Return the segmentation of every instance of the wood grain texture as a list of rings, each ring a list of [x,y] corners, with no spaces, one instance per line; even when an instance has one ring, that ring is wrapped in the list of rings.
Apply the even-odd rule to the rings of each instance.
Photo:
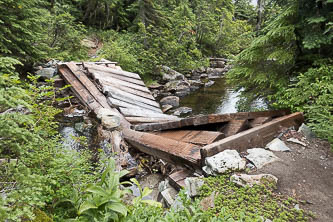
[[[250,112],[245,112],[225,114],[214,114],[192,117],[183,119],[176,121],[161,123],[142,124],[136,126],[135,129],[139,131],[159,131],[164,130],[175,129],[190,126],[197,126],[215,123],[220,123],[227,122],[233,120],[249,120],[254,119],[260,117],[276,117],[283,116],[290,113],[289,111],[285,110],[275,110],[277,111],[272,111]]]
[[[207,157],[212,156],[227,149],[234,149],[240,152],[242,152],[249,148],[259,147],[263,147],[275,137],[278,134],[280,130],[284,128],[295,127],[297,128],[304,120],[303,114],[298,112],[288,115],[274,119],[271,121],[262,125],[249,129],[239,133],[232,136],[227,137],[221,140],[203,147],[202,147],[201,151],[201,155],[203,158]]]
[[[198,168],[200,161],[200,147],[193,144],[178,141],[151,134],[132,130],[128,129],[124,129],[123,132],[124,137],[127,142],[140,151],[172,163],[181,164],[188,164]]]

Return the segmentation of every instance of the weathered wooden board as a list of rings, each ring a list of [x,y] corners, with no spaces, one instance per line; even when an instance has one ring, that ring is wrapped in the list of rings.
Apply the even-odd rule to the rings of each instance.
[[[145,109],[137,108],[139,107],[132,109],[134,108],[125,108],[119,107],[120,112],[125,116],[128,117],[147,117],[147,116],[151,117],[160,118],[167,118],[172,119],[174,120],[178,118],[170,115],[164,114],[163,114],[155,112]]]
[[[103,108],[105,108],[109,109],[110,107],[105,97],[97,88],[80,69],[75,63],[71,62],[66,64],[69,69],[71,70],[74,75],[85,87],[96,100],[97,101],[100,103]]]
[[[107,82],[103,82],[102,86],[105,88],[110,87],[110,86],[129,93],[139,96],[155,101],[155,98],[150,94],[152,93],[144,92],[128,87],[120,85],[113,83]]]
[[[99,71],[111,73],[116,74],[122,76],[124,76],[136,79],[141,80],[140,76],[138,74],[125,71],[101,66],[97,65],[89,64],[84,63],[84,67],[89,69],[93,69]]]
[[[272,120],[272,118],[270,117],[259,117],[253,120],[249,121],[249,126],[252,128],[263,124],[268,122]]]
[[[224,134],[219,132],[207,131],[184,130],[172,130],[170,131],[166,131],[154,132],[153,134],[179,141],[195,144],[202,146],[203,145],[207,145],[214,142],[224,138]]]
[[[248,120],[230,120],[227,125],[223,131],[225,135],[225,137],[230,137],[228,136],[234,135],[248,128],[247,125]]]
[[[125,76],[118,75],[110,73],[109,73],[98,71],[95,70],[90,68],[89,70],[88,68],[88,72],[92,74],[94,73],[95,76],[98,76],[98,78],[105,79],[115,79],[124,81],[130,83],[142,86],[145,86],[144,82],[141,80],[136,79],[127,77]]]
[[[97,114],[99,109],[104,108],[112,110],[115,113],[121,118],[121,124],[123,127],[130,128],[130,123],[120,114],[118,110],[111,108],[107,102],[105,97],[97,88],[87,77],[84,73],[80,72],[79,67],[73,63],[68,63],[59,66],[59,73],[62,75],[66,82],[72,86],[71,88],[75,95],[80,99],[82,103],[87,105],[91,110]]]
[[[178,171],[177,171],[173,173],[168,176],[170,184],[171,185],[176,189],[179,190],[185,187],[185,179],[193,175],[193,172],[187,169],[183,169]]]
[[[126,108],[130,108],[134,109],[138,107],[144,109],[148,109],[148,110],[163,114],[163,112],[159,109],[155,107],[150,106],[142,103],[133,104],[126,102],[110,97],[107,98],[109,99],[107,99],[110,106],[116,108],[121,107]]]
[[[90,93],[81,82],[77,79],[66,65],[61,65],[59,68],[59,72],[67,83],[72,86],[71,89],[77,97],[78,98],[79,98],[82,103],[89,107],[89,109],[94,110],[92,111],[97,112],[102,106]]]
[[[188,118],[183,119],[176,121],[161,123],[155,123],[136,125],[134,130],[143,131],[157,131],[180,128],[188,126],[196,126],[209,124],[214,123],[220,123],[227,122],[233,120],[247,120],[254,119],[260,117],[276,117],[283,116],[290,113],[289,111],[285,110],[277,110],[273,111],[249,112],[245,112],[225,114],[215,114],[199,116]]]
[[[203,147],[202,147],[201,151],[201,155],[203,159],[206,157],[212,156],[227,149],[235,149],[242,152],[249,148],[259,147],[263,147],[275,137],[281,129],[286,128],[293,127],[298,127],[302,123],[304,119],[303,114],[298,112],[288,115],[274,119],[271,121],[260,126],[255,127],[229,137],[227,137],[221,140]]]
[[[125,140],[135,148],[143,152],[165,160],[173,163],[188,164],[198,168],[201,159],[200,156],[200,147],[193,144],[178,141],[151,134],[132,130],[128,129],[124,129],[123,133]]]
[[[138,96],[122,91],[114,87],[110,87],[110,86],[108,87],[104,87],[103,89],[103,93],[114,98],[116,98],[121,100],[126,101],[140,102],[157,108],[160,108],[160,105],[155,101]],[[119,98],[124,98],[122,99]]]
[[[165,118],[167,117],[125,117],[129,122],[133,124],[148,123],[161,122],[165,122],[174,120],[174,119],[173,115],[170,119],[170,117]]]
[[[150,91],[145,86],[141,86],[136,84],[134,84],[120,80],[112,78],[107,77],[103,78],[99,78],[98,76],[93,73],[92,74],[92,75],[97,82],[101,85],[115,85],[113,84],[119,85],[137,90],[148,93],[150,93]]]

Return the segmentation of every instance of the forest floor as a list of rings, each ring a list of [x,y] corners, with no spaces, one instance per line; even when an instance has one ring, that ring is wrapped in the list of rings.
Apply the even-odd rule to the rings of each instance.
[[[281,160],[268,165],[254,173],[269,173],[274,175],[279,179],[277,187],[278,188],[277,192],[292,197],[301,202],[299,207],[304,210],[313,212],[315,215],[314,221],[324,222],[333,221],[333,153],[328,142],[318,139],[307,140],[295,131],[291,131],[291,133],[285,135],[281,139],[285,140],[291,137],[298,138],[306,143],[306,147],[298,144],[287,142],[286,143],[291,150],[291,152],[274,152]]]

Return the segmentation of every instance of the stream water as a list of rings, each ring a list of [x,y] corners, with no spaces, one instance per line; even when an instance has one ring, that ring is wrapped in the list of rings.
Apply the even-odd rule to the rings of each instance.
[[[213,114],[213,113],[217,114],[232,113],[237,112],[237,103],[239,99],[240,92],[235,90],[227,84],[225,78],[219,78],[221,79],[216,79],[215,84],[211,86],[206,88],[202,88],[182,98],[180,102],[180,106],[189,107],[193,110],[191,115],[206,114]],[[249,109],[252,107],[257,108],[266,109],[267,107],[263,101],[259,100],[253,103]]]

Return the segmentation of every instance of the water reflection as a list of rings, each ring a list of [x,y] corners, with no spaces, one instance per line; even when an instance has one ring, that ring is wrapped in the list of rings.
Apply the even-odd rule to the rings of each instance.
[[[227,85],[225,77],[220,79],[217,79],[214,85],[210,87],[206,88],[202,88],[181,99],[180,106],[184,106],[189,107],[193,109],[192,115],[218,113],[216,114],[231,113],[237,112],[237,103],[239,100],[240,91],[234,91],[231,87]],[[267,107],[263,100],[258,100],[251,104],[251,108],[261,108],[266,109]]]

